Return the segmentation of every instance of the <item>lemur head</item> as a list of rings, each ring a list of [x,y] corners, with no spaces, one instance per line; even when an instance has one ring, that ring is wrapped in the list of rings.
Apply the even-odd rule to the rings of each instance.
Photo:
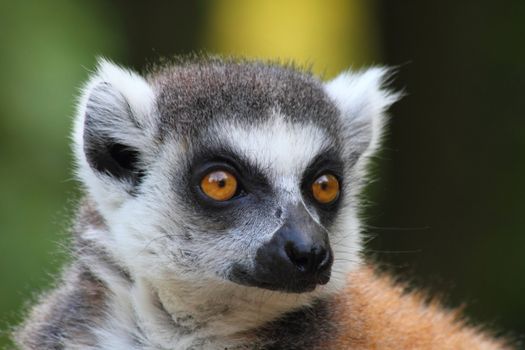
[[[366,163],[379,141],[384,112],[398,97],[382,87],[386,71],[378,68],[356,73],[346,72],[326,84],[296,68],[258,62],[212,60],[168,65],[144,77],[103,60],[84,90],[76,121],[74,138],[79,176],[109,229],[103,234],[94,232],[92,238],[97,240],[134,275],[173,281],[177,283],[204,281],[241,288],[251,287],[289,293],[303,293],[333,290],[343,281],[345,273],[359,260],[358,194],[362,183]]]

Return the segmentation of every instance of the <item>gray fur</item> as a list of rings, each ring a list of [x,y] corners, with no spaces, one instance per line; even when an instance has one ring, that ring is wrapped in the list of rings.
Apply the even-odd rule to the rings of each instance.
[[[149,79],[158,90],[158,103],[163,133],[172,133],[179,136],[198,135],[213,122],[221,118],[228,118],[231,122],[249,125],[266,120],[270,117],[269,111],[278,108],[292,123],[302,123],[313,122],[320,128],[329,130],[331,135],[335,137],[340,121],[338,117],[338,111],[323,90],[322,82],[307,71],[299,69],[291,65],[285,66],[275,63],[256,61],[242,61],[213,59],[160,67]]]

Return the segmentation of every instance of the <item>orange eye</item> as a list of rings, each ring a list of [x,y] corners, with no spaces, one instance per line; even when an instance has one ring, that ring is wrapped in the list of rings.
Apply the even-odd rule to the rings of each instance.
[[[339,182],[335,176],[328,174],[324,174],[315,181],[312,186],[312,192],[315,199],[319,202],[323,204],[327,204],[332,202],[337,199],[340,191],[340,187]]]
[[[225,201],[231,199],[235,194],[237,190],[237,180],[234,175],[226,171],[222,170],[219,170],[208,173],[201,181],[201,188],[204,193],[209,197],[217,201]]]

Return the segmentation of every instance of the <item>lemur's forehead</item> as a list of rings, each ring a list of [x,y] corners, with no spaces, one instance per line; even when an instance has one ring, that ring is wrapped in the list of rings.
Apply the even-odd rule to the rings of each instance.
[[[269,175],[275,178],[300,180],[304,171],[313,160],[327,150],[332,150],[337,147],[337,141],[325,130],[312,123],[292,123],[280,111],[274,111],[268,120],[250,125],[236,123],[228,124],[219,123],[213,126],[210,130],[217,142],[228,149],[233,150],[250,163],[255,165]]]
[[[188,136],[199,134],[204,129],[221,121],[234,122],[239,125],[251,126],[256,124],[263,125],[275,117],[275,111],[279,111],[281,118],[290,123],[306,125],[314,124],[332,134],[336,135],[339,129],[339,112],[324,90],[322,82],[307,72],[290,67],[264,62],[206,61],[204,62],[170,66],[149,77],[156,92],[157,104],[160,115],[160,132],[172,132],[179,135]]]

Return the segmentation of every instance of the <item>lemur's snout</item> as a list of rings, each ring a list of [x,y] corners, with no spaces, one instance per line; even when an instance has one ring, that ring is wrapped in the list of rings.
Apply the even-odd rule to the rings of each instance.
[[[333,259],[333,255],[327,233],[321,226],[314,221],[303,205],[287,209],[284,223],[274,234],[272,238],[258,249],[255,259],[255,268],[252,276],[249,276],[250,284],[256,286],[268,289],[299,293],[310,291],[320,284],[325,284],[329,281]]]

